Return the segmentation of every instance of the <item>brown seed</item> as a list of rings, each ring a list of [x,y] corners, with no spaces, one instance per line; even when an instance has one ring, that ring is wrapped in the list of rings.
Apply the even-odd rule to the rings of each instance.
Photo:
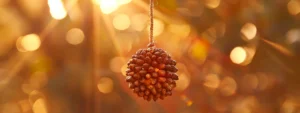
[[[138,80],[134,82],[134,85],[137,86],[140,84]]]
[[[168,78],[167,81],[169,83],[173,83],[173,79],[172,78]]]
[[[165,76],[166,75],[166,71],[162,70],[159,70],[158,73],[159,76]]]
[[[166,70],[170,70],[171,69],[171,65],[166,65],[165,68]]]
[[[164,95],[161,95],[160,98],[162,101],[164,99]]]
[[[160,55],[160,52],[156,52],[153,54],[157,55]]]
[[[147,63],[151,63],[151,59],[148,55],[145,59],[145,60]]]
[[[137,92],[135,93],[139,92],[139,88],[137,86],[135,89],[134,87],[134,92]]]
[[[149,85],[148,88],[148,89],[152,90],[150,89],[154,89],[154,86],[153,85]]]
[[[173,73],[169,71],[166,71],[166,77],[172,77],[172,75]]]
[[[160,82],[166,82],[166,78],[164,77],[159,77],[158,80]]]
[[[154,87],[151,91],[152,94],[156,95],[156,93],[157,93],[155,88]]]
[[[138,73],[142,75],[148,74],[147,73],[147,71],[143,70],[142,70]]]
[[[126,76],[126,82],[132,82],[133,81],[133,77],[131,76]]]
[[[157,83],[156,86],[156,88],[160,89],[162,87],[160,83]]]
[[[134,84],[130,82],[129,84],[129,88],[133,89],[134,88]]]
[[[164,64],[159,64],[158,67],[160,69],[165,69],[166,65]]]
[[[151,65],[148,69],[148,72],[151,72],[149,73],[154,72],[154,69]]]
[[[156,84],[157,80],[158,79],[151,79],[151,83],[152,85]]]
[[[155,72],[158,72],[160,70],[157,68],[155,68]]]
[[[144,95],[144,92],[140,92],[137,94],[141,97],[145,96]]]
[[[140,87],[141,91],[145,91],[146,89],[147,88],[143,85],[141,86]]]
[[[126,73],[130,73],[130,71],[132,70],[128,69],[127,68]]]
[[[145,62],[143,60],[139,59],[137,59],[136,63],[140,65],[141,65]]]
[[[145,95],[149,95],[150,93],[149,89],[148,91],[147,89],[145,92]]]
[[[143,77],[141,80],[140,78],[140,83],[144,83],[145,81],[145,79]]]
[[[138,79],[140,78],[140,75],[139,74],[135,74],[134,73],[133,78]]]
[[[152,95],[149,95],[147,99],[147,101],[151,101],[153,97]]]
[[[167,87],[168,92],[169,91],[173,90],[172,89],[172,88],[169,84]]]
[[[152,61],[152,66],[154,67],[158,65],[159,64],[155,61]]]
[[[148,69],[150,65],[146,63],[144,63],[143,66],[143,68],[147,70]]]
[[[162,92],[162,88],[160,88],[156,90],[159,92]]]
[[[158,98],[162,95],[158,93],[159,94],[156,94],[157,99]]]
[[[147,56],[151,56],[152,54],[149,52],[146,53]]]
[[[148,98],[149,97],[145,95],[143,96],[144,100],[147,100]]]
[[[156,101],[158,100],[158,97],[153,97],[153,100]]]
[[[158,77],[158,74],[154,72],[153,74],[152,72],[152,77],[154,78]]]
[[[145,86],[146,85],[150,85],[151,84],[151,80],[149,79],[148,79],[144,81]]]
[[[163,60],[163,58],[162,57],[158,57],[157,60],[158,62],[162,62]]]
[[[133,72],[131,72],[126,75],[131,76],[132,76],[136,73]]]
[[[143,68],[141,67],[135,67],[135,71],[138,72]]]
[[[148,72],[148,74],[146,74],[146,78],[149,79],[151,78],[151,76]]]
[[[151,57],[152,60],[155,60],[156,58],[155,54],[154,56],[153,54]]]
[[[166,53],[162,53],[161,56],[165,58],[166,56],[167,58],[167,54]]]
[[[177,80],[179,79],[177,74],[173,74],[172,77],[172,79]]]
[[[162,94],[165,95],[166,93],[166,89],[162,89]]]
[[[172,94],[172,92],[171,91],[167,91],[166,95],[167,94],[169,96],[173,95]]]
[[[130,64],[129,67],[131,70],[134,70],[135,66],[135,64]]]
[[[166,88],[170,85],[169,84],[165,82],[164,84],[163,82],[163,87]]]

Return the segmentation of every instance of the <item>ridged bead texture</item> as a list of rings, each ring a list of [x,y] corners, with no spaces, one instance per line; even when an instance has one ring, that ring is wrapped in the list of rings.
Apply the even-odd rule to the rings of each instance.
[[[149,48],[145,49],[141,49],[137,51],[135,55],[132,56],[132,57],[127,64],[128,65],[128,69],[126,71],[126,80],[129,84],[129,88],[138,96],[143,98],[143,99],[148,101],[162,99],[162,101],[165,97],[173,95],[172,94],[172,90],[176,87],[176,80],[178,80],[178,77],[176,73],[179,70],[175,67],[176,65],[176,61],[172,60],[170,56],[167,52],[162,49],[158,48]]]

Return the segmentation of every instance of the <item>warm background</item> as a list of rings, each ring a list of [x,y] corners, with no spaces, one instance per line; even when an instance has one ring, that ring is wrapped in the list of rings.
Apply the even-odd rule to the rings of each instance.
[[[178,63],[179,77],[178,85],[172,97],[156,102],[147,102],[133,94],[129,89],[124,76],[127,60],[140,48],[145,48],[148,42],[148,27],[149,23],[148,12],[148,0],[34,0],[0,0],[0,113],[300,113],[300,0],[155,0],[155,7],[154,34],[157,46],[169,52]]]

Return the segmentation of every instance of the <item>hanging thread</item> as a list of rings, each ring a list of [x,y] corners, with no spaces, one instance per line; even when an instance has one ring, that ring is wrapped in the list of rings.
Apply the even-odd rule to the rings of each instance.
[[[152,47],[155,46],[153,36],[153,30],[154,24],[153,20],[154,16],[153,15],[154,4],[154,0],[150,0],[150,29],[149,38],[149,42],[148,47]]]

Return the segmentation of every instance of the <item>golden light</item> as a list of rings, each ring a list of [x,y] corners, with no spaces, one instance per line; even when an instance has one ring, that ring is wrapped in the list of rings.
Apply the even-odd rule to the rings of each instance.
[[[290,0],[288,4],[287,5],[288,12],[292,15],[296,15],[300,13],[300,2],[297,0]]]
[[[204,79],[204,84],[203,85],[211,89],[215,89],[219,87],[220,81],[219,77],[217,76],[219,75],[214,74],[211,74],[207,75]]]
[[[206,44],[204,43],[206,42],[198,41],[194,41],[194,42],[190,48],[189,51],[189,56],[194,59],[198,61],[195,63],[203,64],[207,57],[207,48],[208,48]]]
[[[31,17],[33,18],[38,17],[43,13],[43,8],[46,7],[45,1],[43,0],[29,0],[31,1],[25,0],[17,0],[17,1],[22,9],[23,11],[24,9],[24,13],[26,13]],[[3,0],[6,1],[8,0]],[[37,5],[38,4],[40,5]]]
[[[245,63],[245,61],[247,57],[247,53],[245,49],[241,47],[236,47],[231,51],[230,56],[230,58],[232,62],[238,64],[242,64],[244,61]]]
[[[102,12],[102,13],[107,14],[109,14],[113,12],[118,9],[119,6],[117,0],[97,0],[97,4],[98,2],[100,4],[100,8]]]
[[[193,100],[192,102],[186,95],[182,95],[181,98],[186,104],[187,106],[191,106],[193,104]]]
[[[294,43],[298,41],[300,41],[300,29],[292,29],[288,31],[286,35],[287,38],[286,41],[289,45],[290,44]]]
[[[268,76],[266,74],[262,73],[258,73],[257,75],[259,83],[258,85],[258,89],[261,90],[265,90],[270,84],[270,78],[268,78]]]
[[[41,41],[39,36],[35,34],[30,34],[19,38],[17,42],[17,47],[20,52],[33,51],[37,50],[40,46],[41,45]]]
[[[131,2],[133,0],[118,0],[118,3],[121,5],[127,4]]]
[[[64,6],[62,1],[60,0],[48,0],[48,3],[50,11],[51,16],[55,19],[59,20],[63,19],[67,16],[67,12]]]
[[[172,33],[179,35],[181,37],[186,37],[190,34],[191,30],[191,27],[187,24],[177,25],[179,24],[171,24],[170,26],[169,24],[168,30]]]
[[[114,57],[110,62],[110,68],[113,72],[118,73],[120,73],[123,65],[125,65],[125,62],[123,57]]]
[[[142,31],[145,27],[149,17],[145,14],[141,13],[133,15],[131,19],[132,21],[131,26],[134,30],[138,31]]]
[[[189,77],[185,74],[183,73],[179,75],[179,80],[177,82],[177,87],[175,87],[175,90],[182,91],[186,89],[190,84],[190,77]]]
[[[294,113],[296,110],[296,104],[292,101],[294,100],[288,99],[286,99],[282,105],[281,110],[282,113]]]
[[[220,4],[221,0],[205,0],[205,4],[208,8],[213,9],[217,8]]]
[[[123,76],[126,76],[127,65],[126,64],[122,66],[121,71]]]
[[[38,99],[42,99],[46,97],[43,95],[44,94],[39,91],[35,90],[31,92],[30,91],[29,97],[29,101],[32,106]]]
[[[120,30],[124,30],[128,29],[131,23],[129,16],[125,14],[120,14],[116,15],[113,19],[113,25],[115,29]]]
[[[73,28],[69,30],[66,35],[66,40],[69,44],[76,45],[77,45],[83,42],[85,37],[84,33],[81,29],[77,28]]]
[[[257,29],[255,25],[251,23],[246,23],[242,28],[240,32],[241,32],[241,34],[247,39],[245,40],[250,40],[254,39],[257,33]]]
[[[231,77],[225,77],[221,82],[219,88],[220,91],[223,96],[230,96],[234,94],[235,94],[235,93],[237,89],[237,84],[235,80]]]
[[[99,81],[97,86],[99,91],[102,93],[106,94],[112,92],[113,90],[114,85],[113,84],[113,80],[110,78],[106,77],[102,77]]]
[[[154,26],[153,31],[153,36],[155,37],[160,35],[164,30],[165,25],[164,24],[161,20],[155,18],[153,21],[154,23],[153,22]],[[149,24],[147,28],[149,34],[150,29],[149,31],[150,27],[150,26]]]
[[[10,0],[0,0],[0,7],[2,5],[6,5]]]
[[[32,107],[33,113],[47,113],[48,112],[47,109],[46,101],[44,99],[40,98],[38,99],[34,102],[34,103]]]

